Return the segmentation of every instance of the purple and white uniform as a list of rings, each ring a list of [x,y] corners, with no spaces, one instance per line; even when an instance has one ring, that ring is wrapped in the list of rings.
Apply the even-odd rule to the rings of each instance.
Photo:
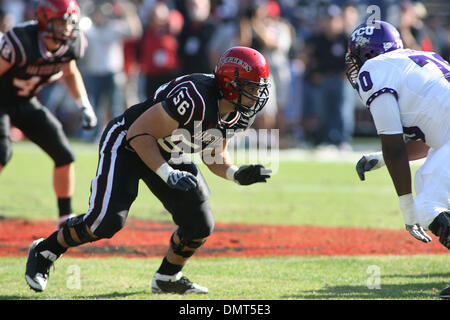
[[[450,64],[434,52],[427,52],[408,49],[398,49],[377,56],[365,62],[358,73],[357,82],[358,92],[363,102],[370,110],[378,134],[404,134],[408,139],[421,140],[431,148],[428,154],[425,164],[415,173],[415,190],[417,195],[414,201],[414,209],[417,220],[425,229],[438,214],[450,208]]]

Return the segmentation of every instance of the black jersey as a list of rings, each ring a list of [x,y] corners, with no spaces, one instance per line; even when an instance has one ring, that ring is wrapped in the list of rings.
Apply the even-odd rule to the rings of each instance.
[[[144,112],[159,101],[167,113],[180,124],[178,129],[169,136],[158,140],[159,147],[163,154],[180,153],[194,153],[221,146],[224,140],[232,137],[236,131],[248,129],[255,119],[249,118],[238,112],[234,112],[228,115],[226,123],[220,118],[218,109],[219,93],[213,74],[189,74],[175,79],[159,87],[152,98],[128,109],[125,113],[125,121],[128,127]]]
[[[46,48],[43,42],[42,35],[39,31],[39,27],[37,21],[29,21],[16,26],[0,37],[0,56],[13,65],[4,75],[0,76],[0,90],[2,99],[2,103],[13,103],[26,101],[30,99],[46,84],[56,80],[62,76],[62,71],[65,64],[74,59],[77,59],[83,56],[86,44],[84,39],[81,34],[75,39],[63,45],[55,52],[49,52]]]

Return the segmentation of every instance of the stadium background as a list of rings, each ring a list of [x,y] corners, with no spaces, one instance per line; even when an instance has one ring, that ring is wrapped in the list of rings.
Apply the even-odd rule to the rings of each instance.
[[[199,72],[211,73],[219,54],[232,45],[252,46],[265,54],[269,61],[274,84],[272,91],[273,98],[258,119],[256,128],[278,128],[280,132],[280,147],[309,148],[335,146],[341,149],[350,149],[354,136],[375,136],[374,128],[369,114],[345,79],[343,59],[346,48],[345,38],[360,21],[372,13],[367,11],[370,5],[378,6],[380,17],[398,27],[408,48],[436,51],[448,61],[450,56],[450,2],[442,0],[418,1],[325,1],[282,0],[278,1],[255,0],[202,0],[190,1],[122,0],[106,1],[78,0],[82,16],[80,26],[87,36],[88,44],[84,58],[78,61],[92,102],[101,121],[94,133],[80,131],[75,105],[60,83],[48,86],[39,94],[40,98],[59,118],[70,137],[89,142],[96,141],[108,120],[136,102],[146,99],[159,85],[180,74]],[[0,31],[5,31],[13,25],[33,17],[36,0],[1,0]],[[102,87],[98,87],[98,79],[106,84]]]

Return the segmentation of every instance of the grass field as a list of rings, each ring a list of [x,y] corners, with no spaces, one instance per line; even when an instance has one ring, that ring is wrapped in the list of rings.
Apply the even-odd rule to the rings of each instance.
[[[194,299],[232,300],[245,299],[281,300],[328,299],[438,299],[439,290],[450,284],[450,258],[445,255],[322,257],[294,256],[290,257],[234,258],[193,258],[183,270],[191,279],[209,288],[210,292],[207,296],[152,295],[149,286],[151,278],[160,263],[160,258],[91,258],[87,259],[68,257],[59,260],[52,271],[48,287],[44,293],[36,294],[29,289],[24,280],[25,257],[0,257],[0,299],[159,299],[163,300]],[[360,182],[354,170],[354,163],[342,161],[285,160],[281,158],[278,170],[269,183],[243,187],[221,180],[202,168],[211,189],[211,203],[217,222],[227,223],[294,225],[343,226],[368,228],[399,229],[404,228],[391,180],[385,169],[369,173],[365,182]],[[0,215],[5,218],[56,219],[56,203],[52,188],[52,162],[37,147],[27,142],[14,143],[14,156],[0,177]],[[97,161],[97,146],[73,143],[77,155],[76,170],[77,185],[73,203],[75,213],[82,213],[87,209],[90,183],[95,174]],[[138,198],[131,209],[129,217],[159,221],[170,221],[170,217],[149,191],[142,184]]]

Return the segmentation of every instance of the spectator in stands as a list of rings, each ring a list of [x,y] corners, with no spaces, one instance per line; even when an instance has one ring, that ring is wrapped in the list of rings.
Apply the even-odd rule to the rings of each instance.
[[[214,15],[217,23],[215,29],[208,45],[208,49],[210,57],[211,69],[213,69],[222,53],[231,47],[237,46],[241,45],[239,38],[239,8],[236,0],[221,1],[223,3],[215,7]]]
[[[16,25],[26,20],[27,20],[28,17],[26,17],[27,4],[25,0],[10,0],[6,1],[0,1],[1,6],[3,10],[6,14],[7,19],[10,26]]]
[[[446,42],[443,47],[441,51],[441,55],[446,61],[450,61],[450,20],[448,23],[447,21],[446,29],[447,33]]]
[[[276,86],[274,94],[275,98],[275,112],[273,116],[274,124],[266,123],[264,128],[278,128],[280,131],[280,136],[284,137],[286,133],[286,124],[285,113],[287,106],[290,101],[288,100],[291,81],[290,60],[289,54],[293,42],[295,38],[295,31],[291,24],[286,20],[280,16],[280,8],[276,1],[265,1],[261,4],[256,1],[256,6],[255,14],[251,20],[251,26],[253,35],[261,47],[261,51],[267,59],[271,70],[271,75]],[[262,110],[260,117],[264,117],[265,113],[270,112],[270,109]]]
[[[445,46],[447,39],[447,33],[443,22],[445,18],[439,16],[433,15],[427,15],[424,26],[427,35],[430,39],[434,52],[440,53]]]
[[[347,39],[344,29],[343,21],[340,8],[334,5],[328,7],[318,22],[319,29],[317,33],[307,40],[305,51],[306,51],[305,98],[304,127],[307,137],[313,145],[332,145],[340,147],[344,141],[342,110],[343,106],[344,75],[345,67],[344,61],[347,43]]]
[[[0,9],[0,32],[2,33],[6,33],[14,24],[14,20],[13,16],[2,9]]]
[[[152,97],[159,86],[177,77],[180,73],[180,69],[178,55],[178,45],[177,34],[178,30],[173,28],[172,25],[178,22],[173,19],[183,19],[180,13],[175,10],[171,11],[165,2],[157,2],[150,11],[146,28],[142,39],[139,46],[139,59],[140,71],[144,78],[146,99]]]
[[[413,4],[413,3],[409,1],[405,1],[401,3],[400,24],[398,28],[404,44],[404,47],[416,50],[432,51],[433,47],[430,38],[426,34],[424,29],[424,25],[422,19],[427,15],[426,8],[420,3]]]
[[[355,124],[355,107],[358,102],[356,92],[348,81],[344,81],[343,88],[343,104],[342,108],[343,130],[343,140],[342,147],[349,149],[352,138],[354,132]],[[344,27],[344,31],[348,38],[359,22],[359,13],[357,8],[353,4],[349,3],[342,6],[342,14]]]
[[[187,0],[182,2],[185,7],[181,8],[181,12],[185,12],[185,22],[178,38],[179,43],[178,48],[179,48],[178,53],[181,65],[181,74],[202,73],[209,73],[213,72],[209,58],[208,44],[214,31],[214,25],[210,19],[210,13],[211,7],[210,0]]]
[[[240,24],[240,44],[244,46],[249,46],[263,53],[267,58],[271,71],[271,80],[270,97],[268,102],[263,110],[258,116],[255,122],[255,127],[268,129],[278,127],[284,134],[284,108],[287,102],[291,80],[290,76],[288,52],[291,46],[293,38],[293,29],[288,22],[280,18],[280,9],[278,5],[275,1],[266,1],[255,1],[242,18]]]
[[[96,130],[91,134],[87,135],[83,132],[83,138],[90,141],[94,141],[98,139],[105,123],[122,113],[125,107],[123,92],[125,83],[124,66],[124,40],[130,38],[139,38],[142,34],[142,26],[136,12],[136,8],[130,2],[97,3],[91,17],[92,21],[92,26],[88,29],[85,32],[89,45],[80,67],[85,80],[89,98],[97,108],[95,111],[99,120]]]

